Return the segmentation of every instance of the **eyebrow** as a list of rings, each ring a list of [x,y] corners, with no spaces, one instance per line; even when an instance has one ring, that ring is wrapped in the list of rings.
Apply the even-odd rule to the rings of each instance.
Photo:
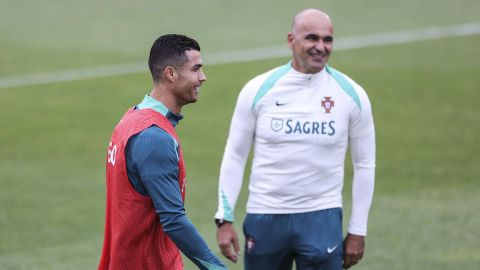
[[[193,66],[192,69],[197,69],[202,67],[204,65],[202,64],[197,64]]]
[[[311,33],[308,34],[304,37],[307,38],[313,38],[311,37],[324,40],[326,39],[333,40],[333,35],[329,35],[321,36],[317,34]]]

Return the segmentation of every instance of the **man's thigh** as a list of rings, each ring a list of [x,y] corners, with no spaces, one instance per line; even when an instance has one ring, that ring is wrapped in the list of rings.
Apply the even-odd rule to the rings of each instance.
[[[342,211],[339,207],[333,209],[329,209],[306,213],[296,215],[295,222],[296,233],[295,244],[295,262],[297,270],[342,270],[343,250],[342,215]]]
[[[246,270],[288,270],[292,269],[293,260],[292,243],[292,224],[290,215],[252,214],[247,214],[243,225],[243,229],[245,238],[245,245],[244,262]]]

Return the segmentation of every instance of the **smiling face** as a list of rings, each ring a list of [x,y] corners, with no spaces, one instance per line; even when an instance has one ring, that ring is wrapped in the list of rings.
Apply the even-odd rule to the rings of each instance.
[[[204,81],[206,81],[206,77],[202,69],[203,64],[200,52],[196,50],[188,50],[184,52],[188,59],[185,63],[176,69],[175,70],[176,75],[173,92],[177,104],[181,106],[185,105],[189,103],[193,103],[197,101],[200,88]]]
[[[304,73],[316,73],[320,71],[324,68],[328,61],[333,48],[333,25],[328,15],[318,10],[306,10],[299,13],[295,18],[292,26],[292,30],[288,35],[288,44],[292,51],[292,65],[295,70]]]

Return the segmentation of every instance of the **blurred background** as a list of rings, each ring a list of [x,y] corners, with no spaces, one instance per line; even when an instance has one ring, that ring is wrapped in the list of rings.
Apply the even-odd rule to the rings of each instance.
[[[244,1],[236,2],[207,0],[188,3],[184,1],[42,0],[0,0],[0,269],[96,269],[102,247],[105,204],[105,155],[112,129],[125,111],[140,102],[152,87],[147,62],[150,46],[158,36],[168,33],[182,33],[197,39],[201,46],[208,80],[201,89],[199,103],[183,108],[184,119],[177,128],[184,148],[188,179],[186,207],[189,216],[216,254],[221,256],[216,245],[213,217],[216,210],[217,177],[230,120],[238,93],[243,85],[254,76],[290,60],[286,40],[292,18],[300,10],[311,7],[325,10],[334,21],[335,35],[334,51],[329,64],[350,76],[366,89],[372,103],[377,133],[377,162],[376,191],[370,215],[365,259],[353,269],[475,269],[480,262],[480,224],[479,155],[480,111],[478,106],[480,82],[480,2],[472,0],[445,1],[335,0],[316,1],[284,0]],[[350,204],[351,165],[347,156],[345,187],[345,225],[348,221]],[[236,209],[236,225],[240,234],[245,209],[247,179]],[[243,269],[241,261],[236,265],[228,263],[229,269]],[[185,269],[196,269],[186,258]]]

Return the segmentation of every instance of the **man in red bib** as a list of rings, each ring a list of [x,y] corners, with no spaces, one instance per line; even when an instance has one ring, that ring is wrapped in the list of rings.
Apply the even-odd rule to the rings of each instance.
[[[182,106],[197,101],[199,89],[206,78],[203,72],[199,45],[196,41],[183,35],[170,34],[162,36],[155,41],[150,51],[149,66],[154,83],[153,90],[136,106],[128,110],[114,129],[107,152],[106,177],[107,192],[105,234],[102,254],[98,269],[133,269],[182,270],[183,265],[179,249],[201,269],[226,269],[225,265],[213,254],[186,215],[184,207],[186,173],[184,164],[182,151],[175,127],[182,118],[181,111]]]

